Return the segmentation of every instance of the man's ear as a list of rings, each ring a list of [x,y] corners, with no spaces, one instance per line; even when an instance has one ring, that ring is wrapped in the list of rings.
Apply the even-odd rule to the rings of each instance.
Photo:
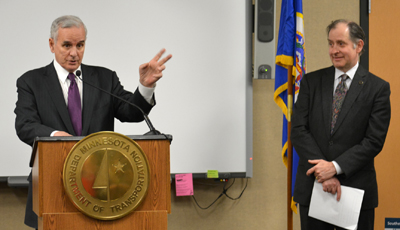
[[[362,52],[364,44],[364,41],[360,39],[357,43],[356,50],[357,53],[360,54]]]
[[[55,42],[54,41],[52,38],[49,38],[49,46],[52,53],[54,53]]]

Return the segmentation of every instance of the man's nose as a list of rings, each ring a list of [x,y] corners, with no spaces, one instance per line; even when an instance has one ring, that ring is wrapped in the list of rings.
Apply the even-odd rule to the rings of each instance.
[[[77,56],[77,48],[76,47],[72,47],[70,50],[70,56],[74,56],[73,57]]]
[[[338,49],[339,48],[335,45],[334,44],[331,48],[331,52],[334,53],[334,54],[339,52]]]

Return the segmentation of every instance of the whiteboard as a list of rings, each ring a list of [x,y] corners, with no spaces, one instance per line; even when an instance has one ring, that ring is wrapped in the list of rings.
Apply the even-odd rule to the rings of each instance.
[[[28,175],[31,147],[20,141],[16,135],[14,126],[15,118],[14,110],[17,97],[16,88],[16,79],[26,71],[47,65],[54,59],[54,55],[50,52],[48,44],[50,26],[53,20],[62,15],[71,14],[79,16],[86,25],[88,30],[85,55],[83,59],[84,64],[102,66],[115,71],[126,89],[132,91],[136,89],[139,79],[138,68],[140,64],[147,62],[163,47],[174,56],[168,63],[163,77],[158,83],[155,91],[157,104],[153,109],[149,116],[156,129],[163,133],[172,135],[171,152],[171,173],[205,173],[209,170],[216,170],[220,172],[245,173],[251,171],[252,141],[251,35],[251,0],[245,0],[151,0],[101,1],[97,0],[81,1],[16,1],[0,1],[0,16],[2,36],[0,36],[2,72],[1,107],[1,146],[0,177]],[[116,123],[115,131],[127,135],[145,134],[149,130],[145,123]]]

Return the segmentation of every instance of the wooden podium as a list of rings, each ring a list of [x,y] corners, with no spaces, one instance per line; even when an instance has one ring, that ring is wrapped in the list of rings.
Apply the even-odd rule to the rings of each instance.
[[[123,229],[138,230],[146,229],[155,230],[167,230],[167,214],[171,213],[170,174],[170,144],[171,136],[157,135],[150,135],[148,136],[127,136],[136,142],[143,150],[147,156],[150,169],[150,182],[145,200],[131,213],[124,217],[114,220],[100,220],[94,219],[80,212],[73,204],[65,192],[63,184],[63,172],[64,160],[72,148],[82,137],[48,137],[36,138],[31,158],[33,189],[33,209],[38,216],[39,229],[48,230],[76,230],[80,229],[89,230]]]

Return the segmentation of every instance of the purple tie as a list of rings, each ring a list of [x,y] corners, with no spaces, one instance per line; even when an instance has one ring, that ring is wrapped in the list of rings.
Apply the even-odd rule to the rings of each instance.
[[[74,130],[77,136],[80,136],[82,131],[82,121],[81,104],[81,100],[77,84],[75,80],[75,76],[73,73],[69,73],[68,77],[70,80],[70,85],[68,93],[68,109]]]
[[[336,123],[337,119],[338,116],[342,107],[346,94],[348,90],[347,86],[345,83],[346,81],[349,77],[345,74],[344,74],[340,76],[341,80],[336,89],[335,92],[333,99],[332,110],[332,115],[331,130],[331,134],[333,133],[334,127]]]

